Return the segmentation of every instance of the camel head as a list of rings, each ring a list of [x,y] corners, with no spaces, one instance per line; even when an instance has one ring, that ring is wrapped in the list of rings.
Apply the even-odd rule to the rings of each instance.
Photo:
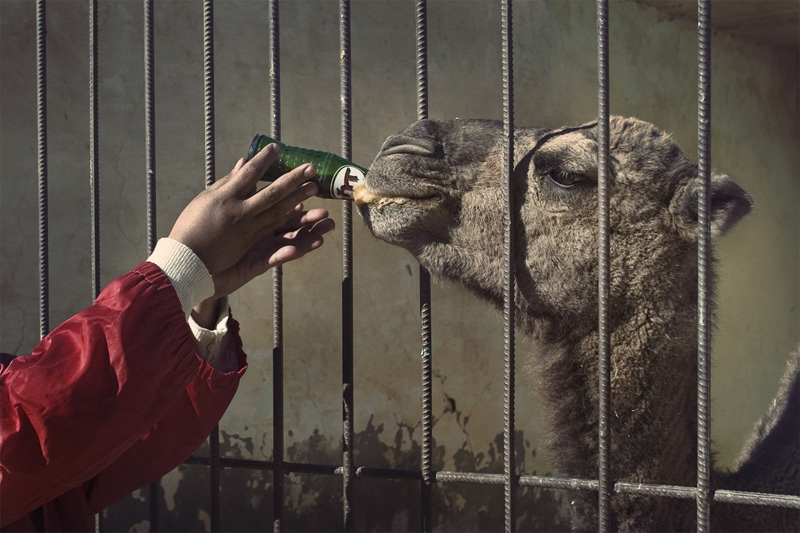
[[[355,194],[360,214],[375,237],[408,250],[434,275],[456,281],[497,305],[501,305],[504,283],[504,230],[503,125],[497,121],[456,119],[446,121],[422,120],[387,138],[370,169],[366,181]],[[597,128],[592,123],[581,127],[557,129],[516,128],[513,173],[516,248],[517,304],[524,320],[551,319],[569,322],[571,327],[595,322],[597,303]],[[671,140],[651,124],[634,119],[612,118],[610,128],[611,309],[623,314],[642,298],[664,293],[659,287],[690,304],[696,291],[697,205],[697,169]],[[752,199],[728,176],[713,174],[710,202],[712,235],[721,235],[752,208]]]

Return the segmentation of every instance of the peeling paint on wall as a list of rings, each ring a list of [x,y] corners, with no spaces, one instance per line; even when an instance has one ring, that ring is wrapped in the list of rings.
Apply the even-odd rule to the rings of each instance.
[[[415,480],[394,480],[359,478],[355,487],[355,528],[360,531],[412,531],[420,528],[420,482]],[[433,529],[448,531],[489,531],[502,529],[504,521],[503,487],[471,484],[436,484],[432,492]],[[342,529],[342,478],[334,475],[289,474],[285,484],[284,529],[288,531],[329,531]],[[228,531],[263,531],[272,529],[273,473],[268,471],[225,469],[221,475],[222,529]],[[176,487],[173,493],[161,490],[159,505],[163,511],[159,526],[161,530],[209,531],[209,481],[207,468],[184,464],[166,478],[163,485]],[[383,424],[375,425],[370,421],[362,431],[356,433],[356,466],[419,470],[420,446],[412,437],[407,443],[410,428],[399,428],[394,431],[394,445],[387,445],[381,437],[387,431]],[[517,524],[517,531],[569,531],[564,498],[559,491],[521,488],[519,502],[521,511]],[[444,470],[445,458],[453,458],[453,469],[463,472],[503,473],[503,435],[499,434],[488,445],[488,453],[475,453],[465,444],[456,451],[434,442],[433,470]],[[341,442],[315,432],[286,449],[286,458],[289,462],[337,465],[341,463]],[[142,522],[126,522],[125,517],[141,516],[147,505],[139,492],[115,505],[107,511],[106,527],[114,531],[133,531],[142,527]],[[250,440],[222,433],[220,450],[224,457],[241,458],[249,457],[238,444]],[[537,452],[519,431],[516,438],[520,472],[525,470],[525,460],[531,461]]]

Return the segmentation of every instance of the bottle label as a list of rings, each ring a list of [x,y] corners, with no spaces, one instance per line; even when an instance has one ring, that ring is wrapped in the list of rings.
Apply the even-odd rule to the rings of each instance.
[[[364,181],[365,177],[364,172],[360,169],[354,166],[345,165],[339,168],[335,173],[331,182],[331,194],[333,198],[353,200],[353,187],[358,183]]]

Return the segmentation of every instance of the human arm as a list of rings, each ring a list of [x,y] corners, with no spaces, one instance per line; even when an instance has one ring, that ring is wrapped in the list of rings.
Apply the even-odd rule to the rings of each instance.
[[[121,496],[147,477],[148,482],[178,464],[205,437],[227,407],[245,363],[238,343],[232,344],[240,371],[220,373],[198,359],[186,317],[193,308],[202,311],[273,266],[299,257],[322,244],[322,235],[334,227],[325,210],[302,211],[301,202],[316,192],[314,184],[304,184],[312,171],[305,166],[257,192],[257,179],[276,156],[272,151],[245,164],[241,161],[230,175],[199,195],[180,216],[170,237],[190,250],[203,266],[185,289],[162,266],[148,261],[109,285],[91,307],[65,322],[38,344],[32,355],[16,359],[0,372],[0,497],[3,502],[3,526],[37,507],[90,482],[102,487],[107,479],[117,490],[91,491],[105,501],[113,495]],[[182,431],[181,420],[192,421],[191,432]],[[104,472],[118,472],[116,480]],[[140,464],[128,461],[137,456]]]
[[[156,424],[198,375],[203,365],[195,353],[194,342],[174,291],[165,275],[154,264],[144,263],[108,285],[93,305],[57,327],[38,344],[31,355],[14,359],[0,375],[0,476],[0,498],[3,502],[2,524],[8,523],[41,505],[78,487],[104,470]]]
[[[300,166],[259,191],[257,187],[258,180],[277,156],[277,145],[270,145],[256,155],[250,163],[240,158],[230,174],[196,197],[181,214],[167,239],[160,240],[150,260],[166,272],[177,291],[193,332],[198,339],[199,355],[224,371],[235,369],[235,360],[220,358],[219,344],[226,330],[227,301],[225,297],[270,268],[299,258],[323,244],[323,235],[335,228],[325,209],[303,210],[301,202],[316,193],[316,185],[307,181],[317,172],[309,163]],[[201,273],[212,273],[213,287],[209,287]]]
[[[323,235],[335,228],[325,209],[315,209],[307,212],[295,201],[304,199],[316,192],[316,185],[305,182],[315,175],[316,170],[311,164],[302,165],[260,191],[256,187],[258,179],[277,156],[277,145],[270,145],[254,157],[250,164],[241,158],[230,174],[197,197],[182,213],[170,234],[170,238],[182,243],[198,254],[197,258],[211,270],[215,289],[214,295],[204,299],[185,294],[181,300],[194,305],[189,317],[190,325],[201,347],[209,347],[210,353],[200,353],[206,360],[216,360],[218,347],[213,340],[219,341],[225,331],[227,304],[225,297],[268,269],[299,258],[323,244]],[[230,231],[233,224],[219,225],[213,223],[229,218],[240,228],[227,235],[218,228],[226,228]],[[225,258],[220,242],[233,251],[230,256],[238,259],[218,262],[211,259]],[[170,274],[170,269],[155,261],[164,270]],[[250,242],[256,243],[248,248]]]

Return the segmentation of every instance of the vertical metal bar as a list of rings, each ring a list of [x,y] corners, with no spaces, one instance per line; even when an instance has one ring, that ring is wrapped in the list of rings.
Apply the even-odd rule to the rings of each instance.
[[[155,104],[154,81],[154,33],[153,0],[144,0],[143,4],[144,32],[144,76],[145,98],[146,188],[147,246],[148,255],[152,253],[156,245],[157,237],[156,210],[155,141]],[[149,499],[150,531],[158,531],[159,526],[158,513],[158,503],[161,492],[160,480],[156,480],[149,485]]]
[[[155,148],[154,63],[154,33],[153,0],[144,0],[143,5],[144,31],[144,71],[145,101],[146,186],[147,250],[148,255],[152,253],[155,247],[157,238],[156,217]],[[161,492],[160,480],[156,480],[149,485],[149,499],[150,531],[158,531],[158,502]]]
[[[220,469],[219,426],[217,425],[212,430],[209,436],[210,472],[210,491],[211,501],[210,524],[210,532],[221,532],[221,518],[220,514],[221,510],[220,501]]]
[[[431,500],[434,475],[432,469],[433,429],[432,398],[432,357],[431,292],[430,273],[420,264],[419,271],[420,276],[419,285],[421,340],[421,397],[422,409],[421,424],[422,428],[421,461],[422,482],[421,487],[421,532],[432,532],[432,521]],[[418,120],[428,119],[427,6],[427,0],[417,0],[416,5],[417,116]]]
[[[513,51],[512,0],[504,0],[502,4],[502,62],[503,84],[504,150],[504,172],[506,204],[505,223],[505,259],[504,318],[505,358],[504,385],[504,464],[505,486],[505,532],[515,531],[516,511],[516,495],[515,420],[514,414],[515,402],[515,272],[514,264],[515,252],[515,197],[512,177],[514,161]]]
[[[283,356],[283,270],[278,266],[273,272],[273,459],[274,463],[273,476],[273,532],[278,533],[282,530],[284,504],[284,415]]]
[[[205,144],[205,179],[207,188],[215,182],[214,86],[214,47],[213,0],[203,0],[203,17],[204,37],[203,41],[204,57],[204,86]],[[212,532],[220,531],[220,505],[219,496],[220,490],[219,431],[217,425],[209,436],[210,466],[210,495],[211,499],[210,522],[210,528]]]
[[[49,261],[48,228],[47,129],[47,97],[46,74],[46,11],[45,0],[37,0],[36,11],[37,42],[36,46],[37,62],[37,107],[38,195],[39,269],[39,303],[40,325],[40,338],[44,337],[49,331]]]
[[[99,170],[98,166],[99,158],[98,134],[99,130],[98,117],[98,45],[97,0],[92,0],[89,5],[89,46],[90,50],[89,65],[89,121],[90,133],[89,137],[90,151],[90,201],[91,223],[91,234],[92,294],[92,300],[97,298],[101,290],[100,279],[99,192]],[[102,528],[102,512],[95,515],[95,531],[100,532]]]
[[[610,274],[609,253],[610,249],[609,224],[609,191],[608,187],[609,167],[609,78],[608,51],[608,0],[597,0],[597,90],[598,112],[597,137],[598,149],[598,379],[598,478],[599,482],[598,499],[598,529],[601,533],[610,529],[610,504],[611,482],[609,474],[610,425],[608,418],[610,398],[610,333],[608,327],[608,305]]]
[[[89,43],[90,47],[89,68],[89,102],[90,112],[89,116],[90,128],[90,170],[91,236],[92,289],[93,299],[97,297],[101,289],[100,282],[100,249],[99,226],[99,172],[98,163],[99,157],[98,136],[98,72],[97,11],[98,5],[97,0],[92,0],[89,5]]]
[[[353,290],[352,237],[352,202],[342,202],[343,269],[342,292],[342,371],[343,393],[343,509],[344,531],[354,530],[353,506],[355,471],[354,463],[353,358]],[[350,22],[350,0],[340,0],[340,71],[341,113],[342,127],[341,136],[342,156],[351,160],[351,45]]]
[[[154,64],[154,35],[153,0],[144,0],[143,5],[144,27],[144,62],[145,106],[146,182],[147,249],[148,255],[152,253],[155,247],[157,239],[156,216],[155,147]],[[149,503],[150,531],[158,531],[159,527],[158,504],[161,492],[160,480],[156,480],[149,485]]]
[[[154,250],[157,238],[156,219],[156,184],[155,161],[155,124],[154,61],[154,33],[153,0],[144,0],[143,4],[144,12],[144,71],[145,99],[146,189],[147,202],[146,206],[147,220],[147,249],[149,255]]]
[[[150,521],[149,528],[151,532],[159,531],[159,525],[158,503],[161,492],[160,480],[157,480],[149,485],[148,497],[149,499],[149,519]]]
[[[204,52],[204,101],[205,135],[205,176],[206,186],[212,185],[215,180],[215,154],[214,121],[214,62],[213,17],[213,0],[203,0]]]
[[[710,531],[710,516],[711,498],[710,481],[711,473],[710,430],[710,332],[711,320],[710,297],[711,240],[710,231],[710,149],[711,87],[710,50],[711,30],[710,26],[711,12],[710,0],[698,0],[698,207],[698,357],[697,421],[698,425],[697,444],[697,531],[702,532]]]
[[[273,459],[274,463],[273,478],[273,532],[278,533],[282,530],[284,503],[284,391],[283,380],[284,376],[283,361],[283,273],[282,266],[273,269]],[[280,37],[279,0],[270,0],[269,34],[270,38],[270,83],[271,105],[271,133],[273,138],[280,139],[281,132],[280,101]]]

